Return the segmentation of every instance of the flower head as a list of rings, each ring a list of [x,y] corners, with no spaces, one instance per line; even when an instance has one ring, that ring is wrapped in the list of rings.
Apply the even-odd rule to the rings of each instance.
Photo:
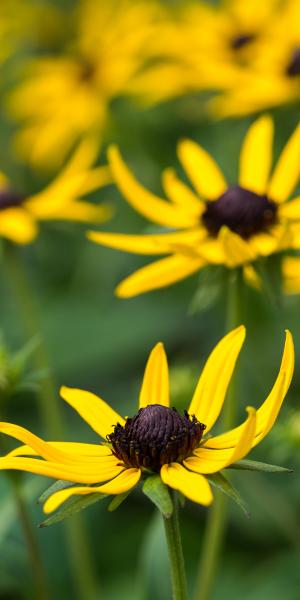
[[[292,133],[271,175],[273,128],[271,117],[263,116],[254,123],[247,132],[241,151],[238,183],[233,185],[227,182],[215,161],[203,148],[191,140],[183,140],[178,147],[179,158],[195,190],[191,190],[172,170],[168,169],[163,173],[163,186],[169,201],[162,199],[148,191],[136,180],[123,161],[117,148],[112,147],[109,152],[110,164],[115,181],[128,202],[141,214],[153,222],[172,231],[151,235],[133,235],[93,232],[88,233],[89,239],[103,245],[139,254],[152,255],[166,254],[170,256],[143,268],[130,276],[118,286],[116,293],[122,297],[128,297],[171,284],[184,278],[210,264],[220,264],[230,268],[246,266],[260,258],[290,248],[298,248],[300,241],[300,198],[287,202],[298,182],[300,171],[300,126]]]
[[[248,454],[267,434],[273,426],[291,381],[294,363],[293,341],[290,332],[286,333],[286,341],[278,376],[267,398],[257,411],[253,408],[247,408],[248,416],[244,423],[221,435],[207,436],[220,415],[228,386],[232,376],[236,361],[245,337],[245,328],[241,326],[228,334],[218,343],[208,359],[199,380],[187,411],[182,415],[170,406],[169,391],[169,375],[166,355],[162,343],[157,344],[149,356],[140,392],[138,413],[131,418],[123,418],[101,399],[90,392],[64,387],[60,391],[64,400],[73,407],[102,439],[98,445],[62,442],[46,442],[21,427],[6,423],[0,423],[0,430],[25,444],[0,459],[0,469],[12,469],[21,470],[69,481],[76,485],[53,493],[45,502],[44,509],[47,514],[75,495],[98,494],[115,495],[130,491],[137,483],[155,472],[160,474],[161,480],[170,487],[181,492],[192,501],[208,506],[214,500],[207,477],[228,467]]]
[[[108,167],[91,168],[97,153],[97,147],[92,139],[87,139],[81,143],[59,175],[42,191],[30,196],[16,192],[5,175],[0,174],[0,236],[19,244],[28,244],[36,238],[40,221],[49,220],[67,220],[83,222],[103,222],[111,215],[111,208],[107,205],[95,205],[80,199],[81,197],[109,183],[111,179]]]

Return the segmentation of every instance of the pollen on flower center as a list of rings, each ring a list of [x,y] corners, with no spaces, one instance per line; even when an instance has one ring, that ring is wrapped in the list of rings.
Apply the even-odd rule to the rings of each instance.
[[[220,230],[224,225],[234,232],[246,239],[258,232],[265,231],[268,227],[276,222],[277,212],[276,204],[264,196],[238,186],[234,186],[227,189],[225,193],[216,200],[207,204],[206,209],[202,216],[203,223],[212,236],[216,236]]]
[[[164,463],[180,462],[190,455],[199,444],[204,430],[206,426],[198,421],[194,416],[189,416],[187,412],[182,416],[173,408],[169,408],[156,404],[141,408],[133,418],[128,418],[124,426],[117,424],[113,433],[108,436],[108,441],[112,443],[113,453],[128,467],[144,467],[157,472]]]
[[[286,70],[286,74],[290,77],[294,77],[300,75],[300,47],[296,47],[293,52],[291,59],[288,65]]]
[[[0,189],[0,211],[6,209],[14,207],[21,205],[24,200],[24,196],[9,189],[10,188]]]

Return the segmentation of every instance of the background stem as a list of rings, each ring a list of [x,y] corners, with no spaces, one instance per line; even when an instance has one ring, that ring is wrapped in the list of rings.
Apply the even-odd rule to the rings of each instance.
[[[187,600],[187,586],[184,562],[178,515],[178,507],[176,493],[173,493],[173,504],[174,508],[172,516],[168,519],[164,517],[163,518],[166,538],[167,542],[169,559],[171,572],[172,588],[172,594],[173,600]]]

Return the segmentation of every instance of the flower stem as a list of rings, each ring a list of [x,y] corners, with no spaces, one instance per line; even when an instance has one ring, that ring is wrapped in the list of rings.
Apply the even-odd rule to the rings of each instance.
[[[168,518],[163,517],[166,538],[167,542],[172,584],[172,596],[173,600],[187,600],[187,586],[181,538],[179,523],[177,499],[176,497],[176,493],[173,493],[173,504],[174,508],[172,516]]]
[[[34,289],[21,258],[20,254],[12,244],[6,244],[5,263],[9,280],[26,337],[32,338],[38,334],[40,338],[40,344],[34,355],[36,369],[45,372],[45,377],[38,393],[39,409],[44,429],[50,438],[55,439],[62,437],[64,428],[55,384],[53,380],[46,347],[41,331],[39,312],[39,304],[36,298]],[[92,600],[99,597],[97,579],[93,567],[92,553],[84,521],[82,515],[77,515],[76,519],[64,522],[68,550],[70,556],[72,573],[76,581],[77,596],[82,600]]]
[[[221,552],[227,525],[228,499],[223,493],[216,491],[214,501],[208,515],[202,547],[202,552],[199,564],[195,590],[195,600],[210,600]],[[227,307],[226,324],[225,323],[226,332],[230,331],[241,324],[241,315],[243,274],[240,268],[228,273]],[[225,419],[223,421],[225,430],[230,429],[233,425],[236,413],[236,378],[231,384],[227,396],[223,414]]]

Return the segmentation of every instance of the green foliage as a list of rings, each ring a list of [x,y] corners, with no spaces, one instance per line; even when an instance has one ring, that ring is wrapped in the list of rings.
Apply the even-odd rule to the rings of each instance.
[[[161,480],[160,475],[149,475],[146,479],[143,485],[142,490],[145,495],[152,501],[163,515],[164,517],[168,518],[172,515],[173,511],[173,505],[170,493],[168,488]]]

